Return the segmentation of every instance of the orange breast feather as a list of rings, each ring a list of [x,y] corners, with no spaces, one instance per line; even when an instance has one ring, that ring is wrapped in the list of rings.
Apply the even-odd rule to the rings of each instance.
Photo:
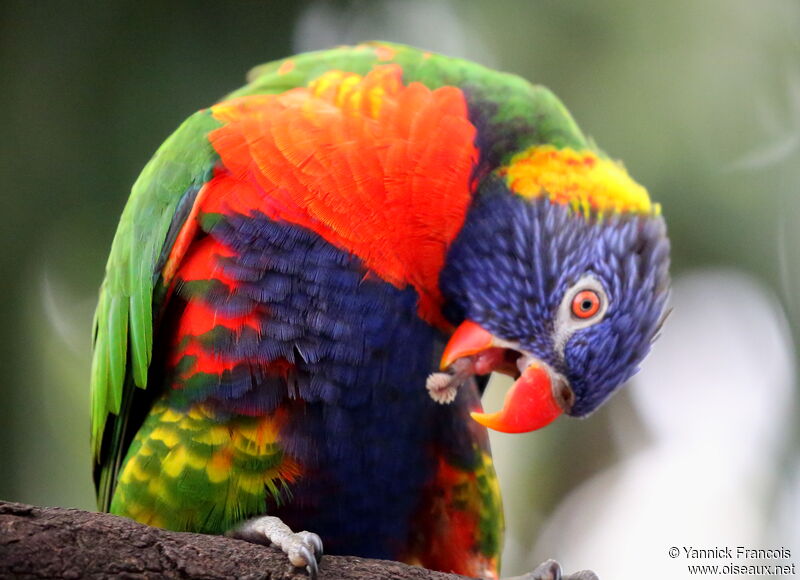
[[[445,325],[439,311],[441,300],[437,280],[449,245],[463,224],[471,196],[469,178],[479,155],[474,143],[476,130],[467,117],[467,106],[463,93],[453,86],[431,90],[419,83],[402,84],[399,65],[378,66],[365,76],[331,70],[305,88],[294,89],[280,95],[249,96],[221,103],[212,108],[214,116],[225,124],[209,136],[224,165],[207,186],[199,210],[204,213],[261,212],[274,219],[286,220],[314,231],[329,242],[358,256],[370,271],[398,288],[411,284],[420,296],[419,314],[431,323]]]

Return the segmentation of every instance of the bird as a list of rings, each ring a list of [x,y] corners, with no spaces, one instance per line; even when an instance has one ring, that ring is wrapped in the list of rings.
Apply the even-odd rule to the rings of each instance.
[[[474,63],[399,44],[370,42],[297,55],[254,68],[244,87],[190,116],[160,147],[134,183],[112,244],[95,316],[91,380],[94,471],[99,509],[166,529],[235,536],[280,546],[293,564],[316,576],[322,552],[389,559],[484,579],[498,576],[503,532],[503,510],[486,428],[517,434],[541,428],[562,415],[585,417],[639,369],[663,323],[669,291],[669,242],[661,208],[624,168],[584,135],[562,102],[548,89]],[[484,413],[479,398],[492,371],[516,378],[500,411]]]

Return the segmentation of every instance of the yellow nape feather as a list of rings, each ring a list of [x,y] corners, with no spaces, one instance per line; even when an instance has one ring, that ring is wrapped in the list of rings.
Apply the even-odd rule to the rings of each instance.
[[[502,168],[499,173],[504,176],[511,190],[528,199],[547,197],[554,203],[568,205],[575,211],[587,216],[591,214],[625,213],[659,214],[660,206],[651,202],[647,190],[632,179],[622,165],[612,160],[599,157],[596,153],[587,150],[577,151],[570,148],[558,149],[551,145],[542,145],[533,147],[515,156],[509,166]]]

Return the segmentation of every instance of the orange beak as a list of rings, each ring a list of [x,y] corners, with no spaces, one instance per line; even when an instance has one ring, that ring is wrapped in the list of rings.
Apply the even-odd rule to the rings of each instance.
[[[474,355],[480,352],[487,350],[493,346],[495,339],[493,335],[474,322],[467,320],[462,323],[454,332],[444,350],[440,365],[440,370],[444,370],[451,366],[457,359]]]
[[[545,364],[533,359],[518,378],[506,395],[503,407],[499,412],[488,414],[477,412],[471,413],[472,418],[482,425],[495,430],[508,433],[521,433],[533,431],[548,425],[566,410],[571,403],[572,392],[564,379],[549,369]],[[507,366],[508,343],[498,339],[477,324],[471,321],[465,321],[455,331],[445,349],[441,363],[441,369],[447,369],[459,358],[470,357],[475,361],[474,367],[477,374],[484,374],[498,369],[501,360]]]
[[[563,410],[554,396],[550,374],[545,367],[535,363],[529,367],[512,386],[506,395],[503,407],[500,411],[489,414],[478,412],[472,412],[471,417],[479,423],[489,428],[506,433],[525,433],[539,429],[549,424],[562,414]]]

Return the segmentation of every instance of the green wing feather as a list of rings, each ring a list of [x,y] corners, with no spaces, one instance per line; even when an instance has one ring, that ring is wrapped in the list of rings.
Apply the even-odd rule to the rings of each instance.
[[[174,240],[168,240],[168,234],[175,230],[176,211],[185,196],[194,194],[209,177],[217,157],[206,136],[220,124],[207,111],[201,111],[192,116],[162,145],[134,184],[130,198],[123,212],[106,267],[106,277],[101,287],[94,325],[94,353],[91,376],[92,422],[91,438],[93,454],[97,463],[98,502],[101,508],[107,508],[120,460],[125,451],[122,447],[128,416],[136,388],[145,389],[148,379],[148,369],[152,355],[154,315],[161,305],[154,298],[154,290],[161,284],[160,273],[164,258]]]
[[[209,178],[218,158],[206,136],[221,124],[206,109],[191,116],[159,149],[135,183],[114,239],[94,321],[94,355],[91,374],[92,412],[92,440],[99,508],[108,509],[119,466],[137,426],[128,423],[135,405],[149,404],[141,394],[147,385],[149,368],[153,353],[154,330],[170,280],[161,279],[164,262],[200,188]],[[558,147],[593,148],[559,100],[546,88],[533,85],[514,75],[500,73],[469,62],[390,43],[368,43],[362,45],[308,53],[262,65],[249,73],[249,84],[226,97],[231,98],[257,94],[276,94],[304,85],[332,68],[365,75],[375,65],[396,63],[402,67],[405,83],[420,82],[432,88],[453,84],[470,91],[470,97],[494,106],[489,122],[499,127],[521,127],[511,148],[506,143],[499,161],[506,162],[511,154],[537,144],[550,143]]]

